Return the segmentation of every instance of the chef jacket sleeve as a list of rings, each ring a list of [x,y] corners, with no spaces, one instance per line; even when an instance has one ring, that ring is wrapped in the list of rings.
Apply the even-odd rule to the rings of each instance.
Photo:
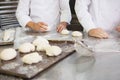
[[[75,10],[79,21],[84,28],[87,32],[92,29],[95,28],[96,28],[96,27],[92,19],[92,17],[89,12],[88,9],[89,11],[89,6],[91,2],[91,0],[76,0],[75,6]]]
[[[27,23],[30,21],[32,21],[32,20],[29,15],[30,9],[30,1],[32,0],[19,0],[18,6],[16,12],[16,16],[19,23],[23,28],[25,28]]]
[[[61,12],[60,20],[61,22],[65,22],[70,23],[71,19],[71,13],[70,9],[69,0],[60,0],[60,14]]]

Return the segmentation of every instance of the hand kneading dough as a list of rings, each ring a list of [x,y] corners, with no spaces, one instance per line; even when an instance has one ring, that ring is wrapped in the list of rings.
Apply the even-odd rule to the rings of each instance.
[[[9,60],[14,59],[17,55],[17,51],[16,53],[15,49],[9,48],[8,49],[4,49],[0,54],[0,58],[3,60]]]
[[[35,51],[35,46],[33,44],[29,43],[25,43],[21,45],[20,44],[19,51],[23,53],[27,53],[33,51]]]
[[[42,43],[38,45],[37,44],[37,49],[35,50],[40,51],[46,51],[46,48],[50,46],[51,45],[47,44]]]
[[[46,55],[51,56],[57,56],[61,54],[62,50],[60,47],[56,46],[50,46],[46,48]]]
[[[36,52],[32,53],[26,55],[22,57],[22,61],[27,64],[31,64],[40,62],[41,60],[42,62],[42,56],[41,56]]]
[[[61,34],[66,35],[70,33],[67,29],[65,29],[61,31]]]
[[[82,33],[78,31],[73,31],[72,34],[72,36],[78,37],[82,37]]]
[[[48,40],[44,38],[39,36],[40,37],[36,37],[38,38],[33,41],[33,45],[37,46],[43,44],[49,44]]]

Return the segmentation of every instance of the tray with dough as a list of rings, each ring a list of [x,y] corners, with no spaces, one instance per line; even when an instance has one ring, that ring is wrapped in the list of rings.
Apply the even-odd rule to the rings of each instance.
[[[0,63],[0,73],[11,75],[20,77],[25,78],[31,78],[38,74],[47,69],[56,63],[65,58],[71,54],[74,53],[75,49],[74,48],[74,43],[70,41],[49,41],[50,44],[56,46],[58,46],[62,49],[62,53],[60,55],[56,56],[50,56],[52,57],[45,55],[45,52],[38,52],[43,58],[43,60],[41,62],[29,65],[30,64],[26,64],[22,62],[21,57],[25,55],[26,54],[22,54],[18,52],[18,51],[17,49],[18,54],[17,57],[12,60],[8,61],[5,61],[1,60]]]
[[[5,30],[0,32],[0,45],[7,45],[14,44],[15,35],[16,31],[15,29],[7,29]]]

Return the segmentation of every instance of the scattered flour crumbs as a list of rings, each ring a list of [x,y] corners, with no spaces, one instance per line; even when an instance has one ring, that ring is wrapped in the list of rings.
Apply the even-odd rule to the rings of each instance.
[[[21,74],[25,74],[29,77],[30,77],[35,74],[44,69],[40,68],[39,68],[35,66],[22,66],[18,68],[17,72]]]
[[[17,67],[21,65],[15,62],[11,62],[13,63],[9,63],[2,66],[1,68],[5,70],[15,69]]]

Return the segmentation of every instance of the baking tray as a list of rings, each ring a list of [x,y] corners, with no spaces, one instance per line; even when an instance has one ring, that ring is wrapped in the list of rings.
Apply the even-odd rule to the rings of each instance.
[[[21,61],[21,57],[25,55],[26,54],[22,54],[18,53],[17,57],[14,59],[10,61],[0,61],[0,73],[11,75],[16,76],[23,78],[31,78],[38,74],[47,69],[51,66],[63,59],[71,54],[75,52],[74,45],[74,43],[70,41],[49,41],[51,45],[56,45],[62,48],[62,54],[56,57],[50,57],[46,56],[45,52],[38,52],[39,54],[43,56],[43,61],[36,64],[29,65],[25,64]]]

